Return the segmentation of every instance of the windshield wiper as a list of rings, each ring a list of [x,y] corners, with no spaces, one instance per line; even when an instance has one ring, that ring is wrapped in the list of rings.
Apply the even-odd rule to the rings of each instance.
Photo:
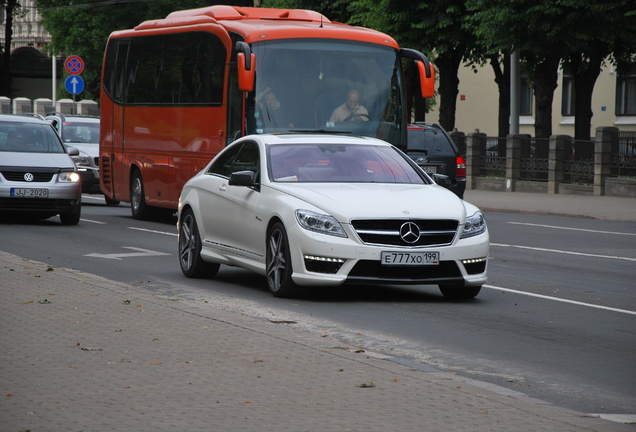
[[[350,134],[353,132],[349,131],[330,130],[320,129],[290,129],[290,132],[297,133],[314,133],[335,134]]]

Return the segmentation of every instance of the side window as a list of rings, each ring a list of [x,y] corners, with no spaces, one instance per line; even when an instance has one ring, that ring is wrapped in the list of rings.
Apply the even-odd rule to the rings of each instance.
[[[631,64],[623,65],[622,64],[616,79],[616,115],[636,115],[636,63]]]
[[[232,172],[243,171],[247,170],[252,171],[256,174],[256,181],[260,183],[260,162],[258,144],[251,142],[247,142],[242,147],[235,161]]]
[[[209,174],[217,175],[222,177],[229,178],[233,170],[233,164],[237,157],[242,145],[233,145],[226,150],[215,162],[209,169],[207,172]]]
[[[260,165],[259,150],[257,144],[252,142],[248,142],[238,145],[233,145],[224,152],[210,168],[207,173],[221,176],[227,178],[234,172],[250,170],[256,173],[257,182],[260,177]]]

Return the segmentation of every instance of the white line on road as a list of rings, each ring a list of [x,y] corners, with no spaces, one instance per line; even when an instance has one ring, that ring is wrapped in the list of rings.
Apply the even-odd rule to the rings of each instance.
[[[515,248],[533,250],[543,252],[547,252],[565,254],[598,258],[612,259],[623,260],[634,262],[636,262],[636,258],[603,255],[569,251],[550,249],[544,248],[505,244],[491,243],[490,246]]]
[[[178,234],[177,233],[173,233],[160,231],[147,229],[135,227],[128,227],[128,229],[141,231],[144,232],[153,233],[171,236],[178,236]]]
[[[581,231],[586,232],[606,234],[619,235],[636,236],[636,233],[617,232],[586,229],[567,227],[546,225],[540,224],[527,223],[513,222],[507,222],[510,224],[532,226],[545,228],[565,230]]]
[[[104,254],[94,253],[83,255],[86,256],[99,258],[121,260],[122,258],[139,257],[162,256],[167,256],[171,254],[155,251],[134,247],[126,246],[122,246],[122,248],[127,249],[134,250],[138,252],[126,253]]]
[[[81,218],[80,220],[84,222],[92,223],[97,224],[106,224],[106,222],[97,221],[88,219]]]
[[[550,300],[582,306],[599,309],[626,314],[632,315],[636,315],[636,311],[633,311],[592,304],[572,300],[564,299],[555,297],[532,293],[506,288],[490,285],[483,285],[483,287],[495,290],[504,291],[516,294]]]

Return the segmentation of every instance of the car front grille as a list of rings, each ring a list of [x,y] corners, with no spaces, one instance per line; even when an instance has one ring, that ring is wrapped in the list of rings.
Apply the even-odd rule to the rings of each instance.
[[[25,174],[29,173],[33,175],[33,180],[29,183],[38,182],[50,182],[55,174],[59,171],[55,170],[50,170],[46,171],[41,169],[35,170],[5,170],[7,169],[1,171],[2,175],[7,181],[20,182],[28,182],[25,178]]]
[[[350,223],[359,237],[365,244],[406,247],[417,247],[446,246],[452,244],[457,232],[459,224],[457,220],[418,220],[391,219],[387,220],[354,220]],[[417,231],[417,240],[412,236],[401,236],[401,231]],[[409,229],[405,224],[413,223],[417,228]]]
[[[447,283],[453,281],[462,281],[463,279],[460,269],[455,261],[441,261],[437,266],[390,266],[382,265],[380,261],[368,260],[360,260],[353,268],[348,275],[348,283],[372,283],[370,282],[385,283],[389,282],[409,284],[410,283]]]

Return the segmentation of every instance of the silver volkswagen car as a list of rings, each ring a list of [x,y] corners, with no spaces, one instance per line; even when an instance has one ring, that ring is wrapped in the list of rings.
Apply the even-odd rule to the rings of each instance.
[[[0,215],[17,214],[43,218],[47,218],[59,214],[63,225],[74,225],[79,222],[81,211],[81,185],[80,176],[71,156],[78,156],[79,150],[72,148],[67,149],[52,126],[40,116],[0,115]]]

